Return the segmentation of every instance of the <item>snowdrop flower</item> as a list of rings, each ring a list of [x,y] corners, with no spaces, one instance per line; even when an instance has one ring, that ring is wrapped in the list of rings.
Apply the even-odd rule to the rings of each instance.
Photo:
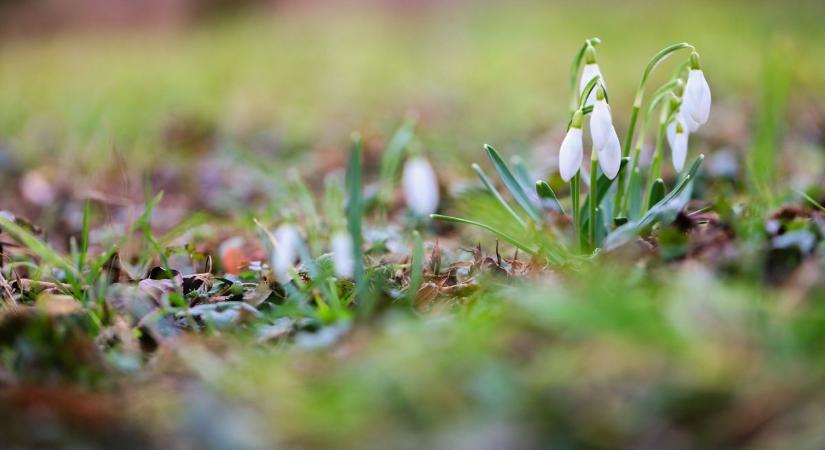
[[[606,101],[604,90],[601,86],[597,91],[596,100],[590,120],[590,130],[594,149],[598,152],[598,158],[602,170],[608,178],[613,179],[618,172],[621,158],[621,149],[619,141],[612,119],[610,108]]]
[[[585,66],[584,66],[579,84],[579,96],[583,95],[586,85],[594,78],[598,77],[599,79],[598,83],[605,87],[604,78],[596,61],[595,50],[592,46],[588,46],[585,55]],[[595,96],[595,88],[588,97],[585,103],[585,106],[589,106],[594,104]]]
[[[695,132],[702,125],[697,122],[693,120],[689,114],[684,114],[683,108],[679,108],[681,109],[677,113],[677,115],[688,132]]]
[[[618,173],[621,163],[621,145],[617,134],[614,127],[611,124],[611,129],[608,137],[608,141],[603,148],[598,149],[598,159],[600,167],[608,179],[614,179]]]
[[[330,243],[331,245],[333,265],[337,276],[343,279],[349,279],[353,277],[355,263],[353,251],[353,243],[350,235],[342,230],[333,235]]]
[[[301,243],[301,237],[297,229],[294,225],[286,223],[282,225],[275,231],[274,236],[276,242],[271,261],[273,273],[277,282],[282,284],[287,283],[291,280],[290,270],[294,268],[294,264],[298,257],[299,250]]]
[[[402,183],[403,190],[406,202],[408,206],[416,215],[424,217],[428,216],[436,211],[439,203],[439,187],[437,178],[435,173],[428,161],[422,157],[413,157],[408,159],[403,170]]]
[[[691,56],[690,61],[690,69],[687,82],[685,86],[683,97],[683,112],[686,120],[694,123],[688,123],[690,128],[697,127],[707,122],[709,115],[711,104],[711,91],[699,64],[698,54],[694,52]]]
[[[597,149],[602,149],[606,144],[610,135],[611,131],[615,132],[613,126],[611,111],[609,106],[605,98],[603,88],[597,88],[597,96],[590,119],[590,128],[593,146]]]
[[[583,157],[582,126],[582,110],[577,110],[574,115],[569,129],[561,145],[559,155],[559,168],[562,179],[567,183],[580,169]]]
[[[667,139],[672,152],[672,158],[674,167],[677,172],[682,172],[686,160],[687,152],[688,136],[689,132],[686,126],[683,122],[681,114],[677,114],[677,117],[668,125],[667,132]]]

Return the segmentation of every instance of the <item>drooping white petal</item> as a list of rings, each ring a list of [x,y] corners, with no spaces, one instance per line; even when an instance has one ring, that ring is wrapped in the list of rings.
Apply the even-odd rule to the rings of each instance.
[[[606,101],[603,99],[595,102],[591,116],[590,123],[590,130],[594,148],[600,151],[607,143],[611,132],[615,133],[613,126],[610,108]]]
[[[355,263],[353,250],[353,243],[350,235],[345,232],[339,232],[334,234],[330,242],[331,246],[333,263],[336,275],[340,278],[345,279],[349,279],[353,277]]]
[[[422,157],[413,157],[406,162],[403,172],[402,181],[403,190],[408,207],[416,214],[423,217],[428,216],[436,211],[439,203],[439,187],[437,178],[435,173],[428,161]]]
[[[584,93],[584,89],[591,80],[597,76],[599,77],[599,83],[606,87],[603,76],[597,63],[587,64],[583,68],[579,86],[579,93],[580,97]],[[593,105],[596,97],[596,89],[594,88],[591,92],[586,101],[585,106]]]
[[[682,172],[686,160],[689,132],[683,123],[681,130],[677,130],[678,119],[669,124],[667,130],[667,137],[668,143],[672,151],[672,158],[674,167],[677,172]]]
[[[689,114],[684,114],[684,107],[683,105],[677,113],[677,116],[685,126],[688,132],[695,132],[702,125],[697,122],[693,120]]]
[[[290,272],[298,258],[299,250],[301,243],[301,237],[296,227],[291,224],[283,224],[275,231],[274,236],[276,243],[273,253],[271,262],[273,273],[277,281],[282,284],[291,281],[291,276]]]
[[[583,157],[583,151],[582,132],[581,128],[570,128],[561,144],[559,155],[559,168],[562,179],[567,182],[579,171]]]
[[[608,135],[608,139],[604,147],[598,151],[599,164],[603,172],[611,180],[615,178],[620,168],[621,162],[621,145],[617,134],[614,127],[611,125]]]
[[[697,69],[693,69],[689,71],[687,83],[684,90],[683,103],[683,109],[685,113],[693,121],[700,125],[706,123],[708,119],[711,105],[711,92],[702,70]]]

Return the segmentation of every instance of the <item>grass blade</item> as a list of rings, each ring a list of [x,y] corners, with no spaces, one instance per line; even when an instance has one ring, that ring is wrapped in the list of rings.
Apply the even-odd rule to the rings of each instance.
[[[362,252],[363,242],[362,228],[363,206],[362,177],[362,154],[363,150],[361,138],[358,133],[353,133],[351,153],[346,173],[347,199],[346,208],[347,228],[353,242],[354,278],[356,289],[355,294],[357,300],[363,295],[365,288],[365,272]]]
[[[407,293],[408,301],[410,305],[414,305],[417,294],[423,282],[423,268],[424,264],[423,255],[424,251],[422,239],[420,233],[417,231],[413,231],[413,248],[410,266],[410,281]]]
[[[484,171],[476,164],[472,164],[472,168],[482,182],[485,187],[493,196],[497,201],[514,219],[521,227],[526,228],[527,226],[523,219],[516,213],[503,197],[499,191],[492,184]]]
[[[817,209],[821,211],[825,212],[825,206],[822,205],[814,199],[807,194],[801,191],[795,191],[800,195],[808,202]]]
[[[628,190],[627,194],[628,198],[628,219],[633,220],[638,219],[641,213],[642,196],[641,192],[642,186],[642,182],[640,169],[636,167],[631,175],[628,186]]]
[[[541,223],[541,217],[540,213],[530,199],[499,154],[492,146],[485,144],[484,148],[487,153],[489,158],[504,184],[513,196],[515,200],[520,206],[530,217],[535,223]]]
[[[42,260],[48,264],[65,271],[67,276],[77,280],[80,276],[80,273],[73,263],[53,249],[33,233],[0,214],[0,227],[12,236],[16,240],[35,254]]]
[[[535,189],[537,194],[541,199],[553,201],[557,207],[562,213],[566,215],[566,213],[561,204],[556,194],[553,190],[549,185],[549,184],[541,180],[537,180],[535,184]]]
[[[396,182],[405,151],[412,142],[415,137],[416,120],[410,119],[403,123],[392,136],[387,144],[382,157],[379,178],[379,202],[381,207],[385,207],[390,202],[390,198]]]
[[[663,178],[658,178],[654,183],[651,190],[650,197],[649,208],[651,208],[664,198],[666,191],[666,187]]]
[[[435,220],[439,220],[448,222],[464,224],[476,226],[491,232],[503,240],[532,255],[538,254],[538,250],[501,231],[489,225],[480,222],[456,217],[438,214],[432,214],[430,217]]]
[[[610,188],[616,179],[618,179],[618,174],[612,181],[603,174],[599,176],[597,181],[596,198],[596,205],[600,205]],[[586,231],[589,223],[589,205],[591,200],[589,196],[584,202],[580,209],[581,213],[580,226],[581,230]],[[623,157],[620,164],[619,175],[625,170],[630,160],[630,157]]]
[[[91,202],[88,198],[84,204],[82,228],[80,254],[78,260],[78,271],[82,273],[85,263],[88,250],[89,236]]]

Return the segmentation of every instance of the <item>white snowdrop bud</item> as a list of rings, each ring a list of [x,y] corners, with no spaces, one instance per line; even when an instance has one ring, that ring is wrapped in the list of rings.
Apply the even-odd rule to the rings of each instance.
[[[604,147],[598,150],[598,160],[601,168],[605,175],[611,180],[615,178],[620,168],[621,162],[621,145],[617,134],[614,127],[611,125],[608,135],[608,139]]]
[[[600,150],[606,145],[610,137],[611,132],[615,134],[610,108],[605,99],[603,90],[599,87],[596,101],[590,119],[590,127],[592,142],[595,149]]]
[[[330,242],[334,269],[337,276],[343,279],[349,279],[353,277],[355,264],[353,250],[353,243],[350,235],[345,232],[337,232],[332,237]]]
[[[585,88],[590,81],[597,77],[598,77],[597,87],[599,85],[606,87],[602,74],[596,60],[596,52],[594,47],[588,43],[584,55],[584,65],[579,83],[579,96],[584,94]],[[589,106],[593,105],[596,99],[596,93],[597,89],[593,89],[589,95],[585,102],[585,106]]]
[[[708,84],[698,62],[698,54],[694,53],[691,56],[691,65],[684,91],[683,102],[683,111],[687,119],[692,121],[699,125],[706,123],[708,119],[711,105],[711,92]]]
[[[579,109],[574,115],[569,129],[560,147],[559,158],[559,168],[562,179],[567,183],[580,169],[583,157],[582,126],[582,113]]]
[[[271,262],[273,273],[277,281],[282,284],[289,282],[291,278],[290,272],[298,258],[299,248],[302,239],[296,227],[291,224],[283,224],[275,231],[274,236],[276,243],[273,253]]]
[[[688,137],[689,132],[687,128],[682,122],[681,115],[677,115],[677,118],[668,125],[667,132],[667,139],[672,152],[672,158],[674,167],[677,172],[681,172],[683,170],[687,155]]]
[[[435,173],[428,161],[422,157],[413,157],[408,159],[403,170],[402,185],[407,205],[415,214],[424,217],[428,216],[436,211],[439,203],[439,187],[437,178]]]

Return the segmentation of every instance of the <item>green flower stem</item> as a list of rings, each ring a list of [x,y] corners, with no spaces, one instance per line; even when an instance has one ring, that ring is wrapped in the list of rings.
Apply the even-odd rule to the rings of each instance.
[[[655,148],[644,192],[644,200],[642,204],[642,211],[643,213],[647,211],[653,185],[656,180],[661,177],[662,153],[662,149],[667,126],[667,120],[662,120],[657,131]]]
[[[646,83],[653,71],[658,65],[661,62],[674,52],[684,48],[695,49],[692,45],[685,43],[677,43],[664,48],[657,53],[649,62],[644,71],[635,95],[628,128],[623,145],[622,156],[625,157],[629,155],[630,150],[633,140],[639,113],[643,103],[644,94]],[[625,193],[625,178],[624,173],[620,173],[614,200],[614,204],[622,204]]]
[[[579,226],[580,216],[580,201],[579,197],[580,189],[580,179],[581,173],[579,170],[570,182],[574,227],[577,245],[580,241],[580,230]]]
[[[655,109],[680,82],[679,77],[681,70],[674,72],[674,77],[655,91],[647,108],[641,116],[641,121],[640,123],[630,170],[621,172],[619,182],[622,182],[625,172],[632,174],[638,166],[640,155],[644,142],[645,135],[646,135],[650,117]],[[627,214],[628,198],[624,190],[620,199],[618,190],[615,200],[622,202],[613,204],[618,205],[616,214]]]
[[[592,152],[591,161],[590,184],[589,203],[589,213],[588,232],[590,251],[595,250],[597,244],[596,241],[596,210],[598,205],[596,200],[597,196],[597,186],[598,182],[597,178],[598,166],[598,155],[594,148]]]

